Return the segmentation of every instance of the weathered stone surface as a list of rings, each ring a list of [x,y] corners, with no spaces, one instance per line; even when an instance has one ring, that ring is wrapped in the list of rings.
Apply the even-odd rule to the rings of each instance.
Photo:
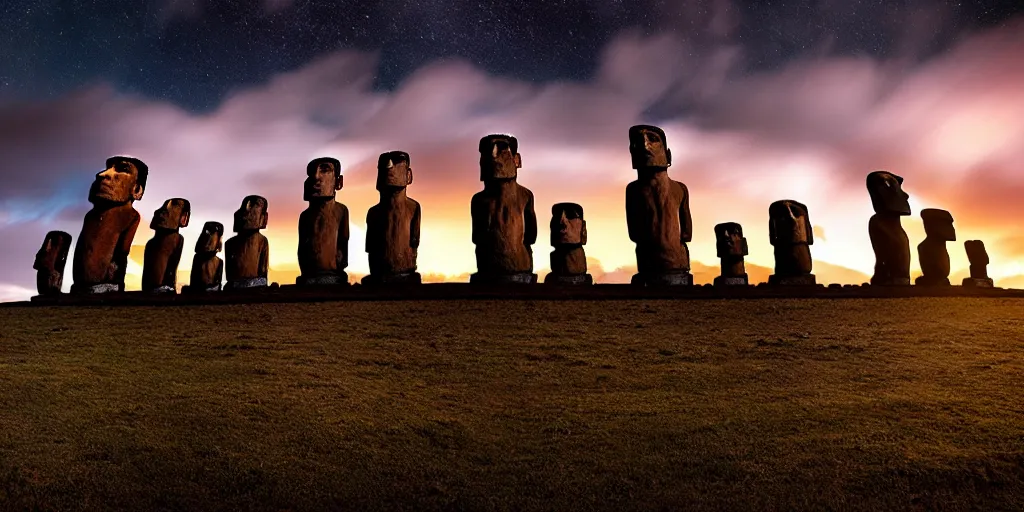
[[[876,261],[874,274],[871,279],[871,285],[894,286],[903,286],[910,285],[910,252],[909,239],[901,224],[901,217],[910,215],[909,196],[902,189],[903,178],[886,171],[875,171],[867,175],[866,183],[875,213],[869,221],[869,234]]]
[[[37,272],[37,290],[40,296],[56,295],[61,293],[64,271],[72,240],[71,234],[60,231],[52,231],[47,233],[41,247],[36,255],[33,267]]]
[[[224,232],[224,226],[218,222],[206,222],[195,246],[195,254],[191,269],[189,291],[196,293],[203,292],[220,291],[222,286],[224,266],[222,261],[217,255],[221,249]]]
[[[813,263],[809,246],[813,244],[813,231],[807,207],[801,203],[791,200],[781,200],[771,204],[769,208],[769,239],[774,248],[775,264],[775,274],[769,277],[769,284],[778,285],[801,285],[814,284],[816,278],[811,274]]]
[[[661,285],[676,283],[687,285],[693,280],[679,277],[680,273],[689,275],[690,264],[687,244],[692,239],[692,220],[690,215],[688,189],[684,184],[670,179],[667,170],[671,163],[671,152],[668,147],[664,131],[657,127],[646,125],[636,125],[629,129],[630,151],[633,166],[639,178],[626,186],[626,214],[629,237],[636,245],[638,275],[631,280],[636,284],[657,283]]]
[[[190,219],[190,202],[180,197],[166,200],[161,208],[155,211],[150,227],[155,231],[154,236],[145,246],[142,286],[143,291],[162,293],[176,293],[177,271],[184,245],[184,239],[179,233],[180,227],[187,227]]]
[[[516,183],[517,169],[521,167],[521,156],[518,152],[518,140],[510,135],[490,135],[481,139],[479,147],[480,153],[480,174],[485,189],[474,195],[471,201],[472,233],[478,271],[471,276],[470,283],[534,283],[532,246],[537,240],[537,222],[532,191]]]
[[[309,202],[309,207],[300,214],[298,227],[299,235],[298,257],[301,275],[297,281],[298,285],[331,282],[339,284],[348,284],[346,269],[348,264],[349,226],[349,210],[345,205],[335,200],[336,194],[343,186],[340,163],[337,159],[325,157],[312,160],[307,166],[307,177],[304,184],[304,199]]]
[[[419,203],[407,196],[407,188],[413,181],[413,173],[409,154],[399,150],[381,154],[378,161],[376,187],[379,192],[379,203],[370,208],[367,214],[366,250],[368,256],[371,278],[363,280],[365,284],[411,284],[420,282],[420,275],[416,273],[418,248],[420,241],[421,208]]]
[[[994,282],[988,275],[987,270],[987,266],[990,262],[984,243],[979,240],[969,240],[965,242],[965,248],[970,264],[970,277],[966,278],[962,281],[963,286],[971,287],[990,288],[994,287]]]
[[[139,159],[125,156],[115,156],[106,160],[106,169],[98,173],[90,189],[89,200],[94,206],[86,215],[74,254],[72,292],[89,294],[123,291],[129,251],[140,221],[140,216],[131,203],[142,199],[148,177],[148,166]]]
[[[929,286],[949,285],[950,260],[946,245],[947,241],[955,241],[956,237],[951,214],[947,211],[938,209],[923,209],[921,215],[925,227],[926,237],[918,246],[919,259],[923,275],[916,280],[914,284]]]
[[[238,234],[225,242],[227,284],[226,289],[248,288],[267,285],[267,279],[269,268],[269,240],[258,231],[267,227],[268,217],[268,202],[264,197],[252,195],[245,198],[239,210],[235,211],[233,230]]]
[[[748,285],[748,277],[745,271],[745,263],[744,258],[748,253],[747,241],[744,237],[741,225],[733,222],[717,224],[715,228],[717,256],[721,259],[721,275],[714,280],[715,286],[741,286]]]
[[[631,285],[656,287],[667,286],[693,286],[693,280],[692,275],[686,271],[670,271],[661,273],[635,274],[631,279]]]
[[[593,280],[587,273],[587,264],[585,251],[583,247],[587,240],[587,229],[582,206],[575,203],[558,203],[552,206],[552,217],[550,222],[551,244],[554,249],[550,256],[550,264],[551,272],[545,278],[545,284],[592,284]]]

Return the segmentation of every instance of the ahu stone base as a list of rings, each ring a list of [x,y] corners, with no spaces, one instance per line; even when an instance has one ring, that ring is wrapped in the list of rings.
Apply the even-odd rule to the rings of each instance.
[[[693,280],[692,275],[688,272],[683,271],[679,272],[674,272],[655,274],[635,274],[631,279],[631,285],[656,287],[669,286],[693,286]]]
[[[773,275],[769,276],[768,284],[775,286],[812,286],[816,285],[816,277],[812,274],[806,274],[808,275],[792,276],[783,276]]]
[[[559,285],[569,285],[573,286],[580,285],[589,285],[593,284],[593,279],[590,274],[568,275],[564,275],[548,274],[544,280],[544,284]]]
[[[537,283],[537,274],[531,273],[499,274],[483,274],[478,272],[470,275],[470,284],[504,285],[509,284],[533,284]]]
[[[385,285],[404,285],[421,284],[422,280],[421,276],[417,271],[398,274],[377,275],[371,274],[366,276],[361,280],[361,284],[366,286]]]
[[[296,285],[301,286],[342,286],[349,285],[348,276],[344,271],[336,273],[307,276],[299,276],[296,280]]]
[[[747,274],[743,274],[742,276],[732,276],[734,277],[719,276],[714,279],[714,286],[748,286],[749,282]]]
[[[920,286],[950,286],[950,280],[946,277],[935,277],[919,276],[915,281],[915,285]]]
[[[241,279],[233,281],[229,281],[224,287],[224,290],[228,291],[233,290],[240,290],[258,288],[263,288],[269,285],[267,278],[261,277],[259,278]]]
[[[977,288],[994,288],[994,281],[990,278],[973,278],[967,277],[962,282],[962,286],[966,287]]]
[[[873,286],[911,286],[911,282],[910,278],[878,278],[872,277],[870,284]]]

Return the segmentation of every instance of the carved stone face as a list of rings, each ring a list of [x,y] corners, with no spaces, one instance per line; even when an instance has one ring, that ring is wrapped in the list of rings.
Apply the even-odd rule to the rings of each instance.
[[[222,247],[222,239],[224,231],[223,225],[218,222],[206,222],[203,227],[203,231],[200,234],[196,244],[195,251],[198,253],[219,252]]]
[[[480,176],[482,181],[497,180],[510,180],[517,178],[517,169],[522,167],[521,157],[518,151],[518,142],[516,138],[508,135],[490,135],[481,139],[479,146],[480,158]]]
[[[770,240],[772,245],[813,244],[813,229],[810,223],[806,206],[796,201],[786,200],[773,203],[769,208],[770,222]]]
[[[234,223],[233,230],[237,232],[257,230],[266,228],[268,220],[268,203],[266,199],[260,196],[253,195],[245,197],[239,210],[234,213]]]
[[[900,215],[910,215],[909,195],[902,190],[903,178],[886,171],[876,171],[869,174],[867,178],[867,186],[875,213],[884,213]]]
[[[748,248],[746,239],[744,238],[741,225],[736,223],[724,223],[715,226],[717,254],[718,258],[729,257],[736,257],[748,255]]]
[[[413,182],[413,175],[408,154],[400,151],[395,151],[381,154],[378,161],[377,170],[377,174],[376,189],[380,191],[386,188],[404,188]]]
[[[953,225],[953,218],[949,212],[941,209],[925,209],[921,211],[921,215],[927,237],[940,240],[955,241],[956,239],[955,229]]]
[[[98,173],[90,189],[89,201],[95,204],[99,202],[103,203],[124,204],[142,199],[144,191],[144,180],[140,180],[140,169],[141,161],[127,158],[113,157],[107,161],[106,169]]]
[[[64,268],[71,243],[71,235],[60,231],[50,231],[45,237],[41,247],[35,257],[33,269],[50,271]]]
[[[159,229],[176,230],[183,227],[187,227],[190,219],[190,204],[188,200],[180,198],[173,198],[166,201],[160,208],[155,211],[151,223],[150,228],[155,230]]]
[[[331,158],[321,158],[311,161],[307,166],[307,178],[304,183],[304,200],[335,198],[337,191],[342,189],[343,179],[340,173],[340,162]]]
[[[671,153],[667,146],[665,134],[660,128],[644,125],[640,125],[629,128],[629,148],[634,169],[655,168],[668,168],[671,164]]]
[[[971,266],[984,266],[990,263],[988,255],[983,242],[979,240],[970,240],[965,242],[965,249]]]
[[[551,233],[551,246],[574,245],[585,245],[587,238],[586,223],[583,217],[583,210],[580,205],[573,203],[559,203],[552,206]]]

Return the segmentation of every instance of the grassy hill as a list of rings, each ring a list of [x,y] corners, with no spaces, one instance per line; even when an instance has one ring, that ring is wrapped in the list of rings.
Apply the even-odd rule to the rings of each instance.
[[[917,298],[875,300],[529,301],[352,302],[174,307],[0,308],[0,509],[263,510],[370,509],[612,509],[1024,509],[1024,299]]]

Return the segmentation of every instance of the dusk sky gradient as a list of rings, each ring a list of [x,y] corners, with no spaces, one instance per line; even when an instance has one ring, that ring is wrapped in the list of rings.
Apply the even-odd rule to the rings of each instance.
[[[416,178],[408,193],[423,206],[419,271],[432,280],[466,281],[475,268],[469,218],[469,198],[479,190],[477,140],[490,132],[516,134],[524,163],[518,181],[535,193],[541,234],[533,255],[540,274],[548,267],[548,221],[552,203],[571,201],[583,204],[590,234],[586,249],[597,282],[627,282],[635,267],[634,247],[626,233],[623,189],[635,177],[628,154],[627,127],[637,123],[663,126],[674,158],[669,175],[690,187],[694,234],[691,252],[697,282],[710,282],[717,273],[713,225],[728,221],[741,222],[750,247],[749,270],[753,280],[765,280],[773,263],[767,232],[769,203],[790,198],[807,204],[817,235],[811,249],[819,282],[866,282],[875,263],[866,227],[873,210],[863,180],[873,170],[886,169],[904,177],[914,214],[905,219],[917,273],[916,246],[925,237],[918,212],[928,206],[951,210],[959,241],[948,244],[955,283],[968,272],[963,240],[984,239],[991,257],[990,273],[998,286],[1024,288],[1024,5],[1020,1],[986,2],[825,0],[814,2],[591,0],[531,2],[262,0],[244,3],[224,0],[148,0],[140,1],[0,0],[0,250],[0,300],[23,300],[35,294],[32,261],[47,230],[63,230],[78,238],[91,181],[109,155],[129,153],[143,159],[151,169],[145,197],[134,206],[143,216],[129,270],[128,289],[139,288],[142,247],[152,236],[148,221],[164,199],[181,196],[193,203],[179,281],[186,280],[198,231],[208,219],[230,224],[231,214],[249,193],[269,198],[272,279],[290,285],[297,274],[297,224],[307,160],[332,155],[342,161],[345,186],[337,198],[352,211],[351,275],[368,272],[363,243],[366,210],[377,201],[374,166],[380,152],[407,150]],[[71,285],[71,261],[67,264],[64,289]]]

